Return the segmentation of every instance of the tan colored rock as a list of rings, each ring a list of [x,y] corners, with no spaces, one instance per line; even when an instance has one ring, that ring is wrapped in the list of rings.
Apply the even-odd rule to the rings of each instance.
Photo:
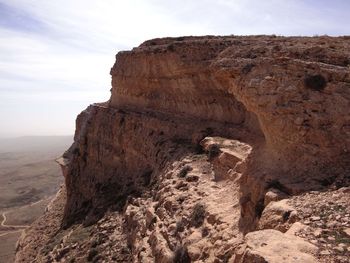
[[[343,232],[350,237],[350,228],[345,228],[344,227]]]
[[[226,139],[221,137],[206,137],[199,143],[208,154],[209,158],[212,154],[215,158],[210,158],[213,164],[215,173],[215,180],[219,181],[230,178],[239,176],[239,172],[242,172],[244,166],[244,162],[248,157],[252,150],[252,147],[248,144],[235,140]],[[211,153],[215,150],[218,153]],[[234,171],[234,173],[231,172]]]
[[[316,263],[317,261],[312,254],[316,253],[317,249],[316,247],[300,238],[293,236],[284,234],[276,230],[263,230],[249,233],[245,237],[245,243],[237,253],[234,263],[266,263],[264,262],[273,263],[297,263],[301,262],[306,263]]]
[[[294,235],[295,235],[301,231],[306,230],[310,229],[309,228],[309,227],[299,222],[294,222],[296,223],[293,223],[289,229],[285,232],[285,234]]]
[[[172,263],[173,255],[173,254],[169,248],[167,243],[164,237],[161,233],[157,231],[153,231],[153,233],[151,234],[149,242],[153,252],[154,258],[156,262],[165,263]]]
[[[262,215],[259,221],[259,229],[275,229],[284,232],[286,232],[290,225],[297,221],[297,211],[287,203],[289,201],[286,199],[283,200],[269,203],[263,211]]]
[[[148,207],[146,210],[146,226],[149,228],[151,225],[155,223],[157,219],[155,214],[154,211],[153,207]]]
[[[264,199],[264,206],[266,207],[270,202],[274,201],[278,201],[282,199],[287,198],[288,196],[287,194],[277,189],[273,188],[270,188],[266,193]]]
[[[285,38],[264,36],[260,37],[233,37],[189,37],[179,41],[171,38],[159,39],[147,41],[131,51],[121,52],[116,56],[116,62],[111,71],[112,79],[112,93],[110,106],[116,108],[176,113],[202,119],[239,124],[243,123],[263,131],[269,148],[279,155],[281,165],[288,165],[288,162],[299,160],[298,167],[303,169],[306,162],[310,162],[310,157],[317,155],[319,163],[326,161],[332,162],[332,156],[342,160],[344,154],[350,150],[347,126],[348,120],[345,114],[349,103],[348,94],[348,41],[341,38],[322,37],[318,38]],[[319,78],[326,83],[318,90],[308,84],[310,77]],[[252,114],[257,116],[258,122],[249,123],[249,118]],[[326,126],[330,129],[321,129]],[[317,45],[318,52],[314,50]],[[331,44],[334,48],[328,48]]]

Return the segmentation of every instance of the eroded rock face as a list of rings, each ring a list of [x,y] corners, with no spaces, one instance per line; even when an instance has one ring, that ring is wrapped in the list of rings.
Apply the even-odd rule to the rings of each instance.
[[[177,159],[190,150],[196,151],[196,144],[191,142],[191,138],[211,133],[227,135],[231,133],[244,134],[245,130],[240,131],[234,126],[227,126],[222,123],[211,121],[204,122],[194,119],[172,118],[168,115],[147,113],[144,114],[116,109],[99,105],[92,105],[78,116],[77,121],[78,128],[75,137],[75,142],[66,156],[70,159],[70,164],[63,170],[67,171],[66,182],[68,191],[64,223],[68,226],[72,223],[83,220],[87,225],[95,221],[112,205],[114,209],[118,210],[122,209],[127,197],[131,195],[138,196],[151,185],[157,182],[159,174],[167,163]]]
[[[268,148],[281,160],[278,167],[297,168],[294,162],[302,161],[300,169],[306,169],[306,162],[309,170],[316,169],[323,163],[343,160],[350,150],[349,132],[350,120],[348,115],[349,99],[349,40],[345,38],[290,38],[268,37],[214,37],[204,38],[162,39],[147,41],[131,51],[118,53],[115,64],[111,71],[112,79],[112,93],[110,107],[167,112],[197,117],[205,120],[209,119],[238,124],[248,123],[252,112],[256,116],[266,139]],[[253,124],[258,129],[258,123]]]
[[[241,225],[256,225],[250,219],[260,215],[268,182],[279,182],[286,190],[286,194],[296,194],[329,182],[327,178],[341,176],[349,171],[350,129],[350,121],[348,113],[350,96],[349,55],[349,39],[324,37],[316,38],[289,38],[260,36],[262,37],[194,37],[175,39],[170,38],[147,41],[131,51],[118,53],[115,64],[111,70],[112,80],[112,94],[109,106],[116,108],[123,108],[139,111],[166,112],[171,114],[197,118],[203,121],[214,120],[232,125],[238,125],[258,134],[262,134],[260,141],[256,139],[247,173],[242,181],[243,204],[242,214],[244,219]],[[233,133],[229,138],[237,138]]]
[[[166,38],[147,41],[132,50],[118,53],[112,70],[112,94],[108,102],[91,105],[78,116],[74,143],[60,161],[66,181],[67,200],[60,230],[55,237],[46,237],[56,244],[51,251],[39,251],[36,259],[43,261],[75,260],[79,262],[104,260],[126,262],[282,262],[283,255],[275,256],[274,252],[296,253],[298,259],[313,262],[314,247],[299,238],[266,228],[274,228],[284,232],[298,219],[283,199],[313,189],[321,189],[338,182],[345,184],[349,181],[350,121],[349,113],[350,91],[350,37],[291,38],[268,36],[236,37],[207,37]],[[74,243],[70,237],[84,233],[81,241]],[[17,258],[25,258],[26,251],[21,249]],[[308,251],[299,250],[301,245],[313,248]],[[268,242],[264,245],[256,243],[265,237]],[[289,240],[299,245],[288,245],[282,240]],[[122,244],[116,250],[111,241]],[[243,235],[258,228],[265,229],[245,235]]]

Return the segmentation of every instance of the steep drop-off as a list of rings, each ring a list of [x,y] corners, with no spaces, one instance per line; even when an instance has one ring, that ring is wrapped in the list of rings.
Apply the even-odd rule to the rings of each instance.
[[[350,38],[346,37],[296,37],[290,38],[270,36],[235,37],[207,37],[159,38],[147,41],[130,51],[119,52],[111,70],[112,80],[111,98],[108,102],[91,105],[78,116],[74,143],[60,161],[64,173],[67,196],[62,220],[55,233],[43,234],[49,241],[47,246],[29,244],[25,241],[43,223],[50,212],[32,226],[18,243],[17,262],[26,262],[28,256],[41,262],[69,260],[77,262],[93,261],[146,262],[284,262],[270,251],[277,250],[289,262],[316,262],[317,247],[292,234],[283,233],[298,221],[298,217],[288,205],[279,200],[311,190],[321,190],[331,186],[347,186],[349,177],[350,143]],[[267,244],[263,250],[254,240],[265,240]]]

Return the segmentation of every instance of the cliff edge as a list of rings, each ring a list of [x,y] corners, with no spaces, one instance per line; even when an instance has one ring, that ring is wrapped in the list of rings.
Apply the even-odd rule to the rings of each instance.
[[[65,185],[44,216],[25,232],[18,243],[17,262],[208,262],[343,262],[349,257],[350,213],[347,203],[350,199],[350,37],[343,37],[205,36],[155,39],[147,41],[130,51],[119,52],[110,73],[113,78],[110,101],[91,105],[77,117],[74,143],[59,161],[65,178]],[[41,237],[28,242],[38,233]],[[333,225],[328,225],[333,219],[339,221]],[[316,199],[318,205],[311,205]]]

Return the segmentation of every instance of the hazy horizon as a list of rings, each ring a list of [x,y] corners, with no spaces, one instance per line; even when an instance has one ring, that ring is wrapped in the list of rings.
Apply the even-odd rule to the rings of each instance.
[[[47,136],[30,136],[8,137],[0,137],[0,153],[15,152],[49,152],[54,149],[61,149],[62,153],[69,148],[69,147],[73,142],[73,135],[62,135],[58,136],[51,135]]]
[[[64,137],[73,137],[74,135],[74,131],[72,134],[68,134],[56,135],[55,134],[51,135],[20,135],[18,136],[9,134],[8,136],[6,135],[0,135],[0,140],[5,139],[12,139],[29,138],[47,138]]]
[[[253,34],[302,35],[310,36],[327,34],[332,36],[349,35],[350,17],[348,13],[350,9],[350,2],[345,0],[325,1],[308,0],[264,1],[252,0],[180,1],[140,0],[130,1],[106,0],[102,1],[82,0],[69,1],[21,0],[0,0],[0,121],[1,125],[0,137],[6,137],[56,135],[70,135],[74,133],[76,116],[91,103],[106,101],[110,95],[110,80],[109,71],[114,62],[115,55],[118,51],[131,49],[148,39],[159,37],[193,35],[249,35]]]

